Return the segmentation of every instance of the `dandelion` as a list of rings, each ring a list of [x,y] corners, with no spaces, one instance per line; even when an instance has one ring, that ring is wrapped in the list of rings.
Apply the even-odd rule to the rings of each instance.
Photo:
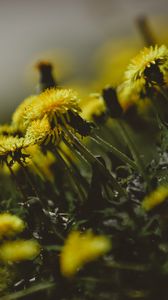
[[[74,231],[72,232],[71,232],[66,241],[61,254],[60,259],[60,263],[61,271],[63,275],[68,277],[72,276],[85,264],[103,255],[110,250],[111,246],[111,244],[108,238],[104,236],[97,236],[92,233],[89,230],[85,233],[81,233],[78,231]]]
[[[33,95],[27,98],[18,106],[13,114],[12,119],[12,123],[13,127],[22,132],[24,132],[26,128],[25,120],[25,116],[27,112],[28,108],[29,110],[31,105],[32,106],[37,100],[37,95]]]
[[[0,215],[0,238],[2,239],[4,237],[10,237],[15,235],[23,231],[25,227],[25,225],[24,221],[19,218],[18,216],[10,214],[11,213],[3,213],[1,214]]]
[[[29,126],[27,128],[25,135],[24,144],[27,145],[42,144],[42,143],[51,133],[51,129],[47,116],[45,115],[42,119],[38,119],[31,122]]]
[[[101,95],[99,95],[91,94],[88,100],[81,103],[82,113],[81,111],[81,116],[85,119],[89,121],[93,121],[98,118],[105,113],[106,109],[105,104]]]
[[[124,112],[125,112],[131,107],[134,105],[138,105],[140,101],[140,94],[144,87],[144,80],[140,80],[137,82],[138,81],[131,83],[128,84],[128,81],[125,82],[119,86],[118,85],[117,91],[119,102]]]
[[[147,211],[149,211],[158,206],[164,202],[168,199],[168,186],[160,186],[150,194],[144,198],[143,202],[142,203],[142,208]]]
[[[18,161],[19,159],[24,158],[24,154],[21,152],[26,148],[25,144],[24,139],[23,137],[20,138],[16,136],[17,137],[11,136],[0,136],[0,157],[1,161],[7,161],[7,160],[9,156],[12,160],[12,162],[14,161]]]
[[[38,242],[34,240],[18,240],[14,241],[10,241],[6,242],[0,246],[0,260],[4,262],[4,263],[11,262],[17,262],[25,260],[31,260],[38,256],[40,252],[40,246]]]
[[[73,90],[69,89],[63,89],[49,88],[51,89],[47,89],[37,97],[36,101],[29,106],[26,113],[25,118],[28,124],[30,124],[30,122],[34,120],[41,119],[46,115],[51,123],[54,122],[56,126],[60,118],[62,122],[63,120],[63,115],[65,115],[69,112],[78,113],[80,110],[78,103],[78,99],[76,94]]]
[[[157,44],[156,46],[147,48],[144,48],[133,60],[132,58],[132,63],[129,65],[127,70],[125,74],[125,78],[127,85],[129,85],[135,82],[136,82],[141,86],[145,85],[146,81],[149,83],[154,83],[163,84],[164,82],[164,76],[166,75],[168,68],[168,50],[166,46],[164,45],[160,46],[160,48]]]

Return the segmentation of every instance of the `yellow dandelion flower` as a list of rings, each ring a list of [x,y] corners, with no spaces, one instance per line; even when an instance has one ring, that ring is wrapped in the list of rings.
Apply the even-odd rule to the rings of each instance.
[[[25,147],[24,138],[20,138],[16,136],[17,137],[9,136],[0,136],[0,158],[5,159],[9,156],[13,158],[14,158],[17,153],[17,158],[21,157],[21,152]]]
[[[13,215],[9,213],[3,213],[1,214],[0,215],[0,238],[6,237],[13,236],[18,233],[23,231],[25,227],[25,223],[20,218],[15,215]]]
[[[119,102],[123,110],[123,111],[127,111],[132,105],[136,105],[139,104],[140,98],[140,93],[142,90],[144,85],[144,81],[143,79],[139,79],[141,80],[128,84],[128,82],[125,82],[119,86],[118,85],[117,91]]]
[[[168,67],[168,50],[166,46],[164,45],[160,46],[156,45],[157,46],[152,46],[148,48],[144,48],[132,61],[130,65],[128,67],[126,72],[125,73],[125,78],[126,82],[128,85],[140,80],[141,81],[140,83],[141,85],[145,84],[147,76],[145,75],[145,71],[149,68],[154,67],[156,66],[163,76],[167,73]]]
[[[76,113],[80,111],[80,109],[78,103],[78,99],[76,94],[73,90],[69,89],[63,89],[49,88],[51,89],[47,89],[37,97],[37,99],[33,105],[30,105],[27,110],[25,117],[28,123],[33,120],[40,119],[42,119],[46,114],[50,121],[54,120],[56,124],[59,118],[70,111]]]
[[[64,246],[63,247],[60,258],[60,265],[61,271],[63,275],[68,277],[72,276],[85,264],[103,255],[110,250],[111,246],[111,244],[108,238],[104,236],[97,236],[92,233],[89,230],[85,233],[81,233],[77,231],[72,231],[74,232],[71,232],[66,241]]]
[[[37,95],[33,95],[27,98],[18,106],[13,114],[12,119],[12,123],[13,127],[17,129],[17,130],[24,131],[26,127],[25,124],[25,116],[26,114],[28,109],[30,109],[30,106],[34,104],[33,103],[37,101]]]
[[[25,260],[31,260],[38,256],[40,252],[40,246],[38,242],[34,240],[17,240],[15,241],[10,241],[6,242],[0,246],[0,260],[6,263],[9,262],[17,262]]]
[[[42,119],[38,119],[31,122],[29,126],[28,126],[26,131],[25,136],[24,144],[27,145],[41,144],[51,133],[51,129],[47,116],[45,115]]]
[[[144,198],[143,202],[142,203],[142,208],[147,211],[149,211],[156,207],[157,206],[161,204],[167,199],[168,199],[168,186],[160,186],[150,194]]]
[[[104,101],[100,95],[97,95],[91,94],[88,100],[89,101],[85,101],[80,105],[82,109],[81,116],[85,119],[89,121],[93,121],[95,116],[98,117],[104,113],[106,109]]]

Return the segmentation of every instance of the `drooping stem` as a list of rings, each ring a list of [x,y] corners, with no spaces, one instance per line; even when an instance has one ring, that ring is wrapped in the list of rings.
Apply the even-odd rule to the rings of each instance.
[[[70,165],[75,176],[75,177],[84,188],[84,189],[88,190],[89,186],[89,184],[85,177],[81,175],[81,173],[77,166],[74,162],[72,158],[66,153],[65,152],[63,149],[59,148],[59,150],[66,159]]]
[[[91,138],[93,140],[100,146],[102,146],[108,150],[109,150],[117,157],[122,161],[127,164],[131,167],[136,170],[137,168],[136,164],[126,155],[120,151],[112,145],[106,141],[105,142],[102,138],[97,135],[92,135]]]
[[[104,166],[90,151],[86,146],[82,144],[79,140],[72,132],[65,130],[67,135],[69,135],[69,136],[74,144],[77,148],[90,163],[96,163],[97,166],[102,173],[109,181],[118,192],[121,196],[127,197],[127,195],[125,191],[120,185],[117,181],[113,176]]]
[[[75,155],[79,160],[88,165],[89,165],[89,162],[88,161],[82,154],[79,150],[75,148],[73,144],[68,141],[63,137],[63,140],[65,144],[66,144],[69,149],[71,149],[72,152],[76,154]]]
[[[140,155],[137,150],[135,145],[132,140],[125,127],[125,124],[120,120],[118,120],[118,123],[120,127],[121,131],[126,142],[133,157],[136,164],[139,169],[139,170],[146,181],[148,182],[148,178],[146,173],[144,163],[140,156]]]
[[[59,162],[65,171],[66,171],[69,178],[73,187],[75,192],[77,192],[78,195],[81,201],[83,202],[83,199],[85,199],[85,196],[82,189],[81,190],[80,184],[79,186],[76,182],[76,178],[74,176],[73,171],[72,171],[70,166],[67,165],[67,164],[57,149],[54,149],[55,154]]]
[[[163,97],[164,97],[167,102],[168,100],[168,95],[164,89],[160,84],[159,87],[159,91]]]
[[[30,186],[36,197],[40,199],[40,197],[35,186],[34,185],[32,181],[29,173],[24,165],[20,159],[18,162],[20,165],[25,175],[26,179],[27,179]]]

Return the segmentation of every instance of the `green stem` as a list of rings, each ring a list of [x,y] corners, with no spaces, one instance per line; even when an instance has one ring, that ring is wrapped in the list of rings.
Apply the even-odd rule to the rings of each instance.
[[[106,266],[111,268],[123,270],[137,271],[142,272],[146,272],[150,270],[150,266],[148,265],[140,264],[122,263],[114,261],[108,261],[106,264]]]
[[[78,149],[75,148],[73,144],[69,142],[63,137],[63,140],[67,147],[74,153],[75,153],[76,157],[81,161],[86,164],[89,165],[89,162],[87,160]]]
[[[121,131],[126,142],[135,161],[136,164],[139,169],[139,170],[146,181],[148,182],[148,178],[145,171],[145,167],[143,162],[140,156],[140,155],[137,150],[136,147],[133,142],[131,138],[130,139],[130,135],[128,134],[126,129],[125,126],[121,120],[118,120],[118,123],[120,127]]]
[[[19,160],[18,162],[20,165],[24,173],[26,178],[27,178],[28,181],[30,186],[31,186],[31,188],[34,193],[36,197],[40,199],[40,196],[39,196],[37,191],[36,188],[32,182],[30,175],[26,168],[22,162],[22,161]]]
[[[105,176],[110,180],[114,188],[118,191],[121,196],[127,197],[127,195],[125,191],[120,185],[117,181],[113,176],[104,166],[90,151],[86,146],[82,144],[79,140],[72,132],[68,131],[66,131],[66,134],[68,134],[72,141],[79,150],[83,155],[86,159],[87,160],[91,163],[96,163],[96,164],[99,169],[104,175]]]
[[[24,192],[17,179],[10,165],[6,159],[6,164],[8,168],[12,178],[15,184],[17,189],[22,196],[22,197],[24,200],[24,202],[27,202],[27,197]]]
[[[68,154],[67,156],[67,152],[66,154],[60,147],[59,150],[66,159],[70,165],[74,174],[76,179],[77,179],[80,184],[82,184],[83,188],[86,190],[88,190],[89,186],[89,184],[87,180],[81,175],[80,171],[77,166],[76,166],[74,162]]]
[[[92,135],[91,137],[99,146],[103,146],[108,150],[109,150],[117,157],[123,162],[126,164],[127,164],[131,167],[136,170],[137,168],[136,164],[126,155],[120,151],[116,148],[106,141],[105,141],[100,137],[97,135]]]
[[[168,100],[168,95],[162,86],[159,85],[159,90],[161,94],[165,99],[167,102]]]
[[[79,186],[76,182],[76,178],[74,176],[73,172],[70,167],[71,166],[68,166],[63,158],[60,154],[58,150],[54,149],[54,151],[61,165],[67,173],[68,175],[75,192],[77,192],[79,197],[82,202],[83,202],[83,199],[85,199],[85,196],[82,189],[81,190],[80,184]]]
[[[37,284],[30,287],[26,289],[24,289],[20,291],[15,292],[1,297],[0,299],[3,300],[16,300],[32,294],[49,289],[55,287],[55,283],[53,282],[46,282],[38,284]]]

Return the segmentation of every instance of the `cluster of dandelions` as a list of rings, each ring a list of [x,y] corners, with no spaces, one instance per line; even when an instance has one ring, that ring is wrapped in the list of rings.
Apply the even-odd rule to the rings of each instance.
[[[49,144],[54,146],[58,144],[63,136],[65,137],[69,131],[76,133],[75,129],[73,127],[74,122],[70,122],[80,113],[79,101],[75,91],[71,89],[66,89],[50,88],[38,95],[31,96],[24,100],[17,108],[12,117],[12,121],[10,125],[2,125],[0,128],[0,160],[5,163],[10,170],[13,165],[18,165],[26,162],[33,167],[39,170],[42,177],[46,176],[48,179],[54,180],[49,167],[54,160],[54,158],[49,150],[49,146],[45,151],[46,155],[40,149],[41,146],[46,146]],[[43,159],[44,165],[39,162]],[[32,157],[32,159],[28,158]]]
[[[60,268],[63,275],[69,277],[74,275],[82,266],[91,261],[103,255],[111,249],[111,242],[107,237],[99,235],[99,236],[94,235],[90,230],[85,233],[81,233],[78,231],[72,231],[67,238],[61,251],[60,258]],[[22,232],[25,228],[25,224],[22,219],[15,215],[8,213],[0,213],[0,238],[1,242],[0,249],[0,262],[7,263],[11,263],[18,262],[24,260],[31,260],[38,256],[40,252],[40,246],[38,242],[34,240],[24,240],[20,239],[14,240],[10,240],[18,234]]]
[[[53,177],[48,166],[55,160],[50,151],[46,154],[42,152],[40,147],[46,147],[50,150],[52,145],[57,146],[62,139],[70,139],[72,135],[82,133],[77,130],[75,123],[79,121],[78,116],[81,111],[78,98],[75,92],[70,89],[66,89],[50,88],[38,95],[32,96],[23,101],[16,110],[13,115],[11,124],[1,126],[0,131],[0,160],[6,163],[7,167],[11,170],[11,166],[15,163],[21,164],[28,161],[32,155],[31,166],[48,178]],[[135,99],[139,99],[139,94],[148,87],[158,85],[161,89],[166,82],[167,78],[168,64],[168,49],[164,46],[145,48],[132,62],[125,74],[125,81],[118,93],[122,108],[125,109],[130,105],[126,102]],[[104,236],[96,236],[90,232],[82,233],[76,231],[72,231],[67,238],[60,254],[60,268],[63,275],[68,277],[73,275],[84,265],[88,262],[97,258],[110,250],[111,244],[108,238]],[[32,240],[28,241],[19,240],[11,241],[1,242],[0,251],[0,260],[4,262],[9,261],[19,261],[25,259],[33,259],[39,252],[39,245]],[[18,217],[5,213],[0,216],[0,237],[2,241],[4,237],[12,237],[23,230],[25,225]],[[168,194],[167,187],[160,187],[144,199],[141,206],[147,211],[164,202]],[[95,98],[94,102],[84,103],[82,115],[91,120],[93,115],[98,115],[100,110],[104,113],[106,109],[102,98],[98,98],[98,102]],[[46,156],[51,158],[46,160],[46,169],[44,166]]]

